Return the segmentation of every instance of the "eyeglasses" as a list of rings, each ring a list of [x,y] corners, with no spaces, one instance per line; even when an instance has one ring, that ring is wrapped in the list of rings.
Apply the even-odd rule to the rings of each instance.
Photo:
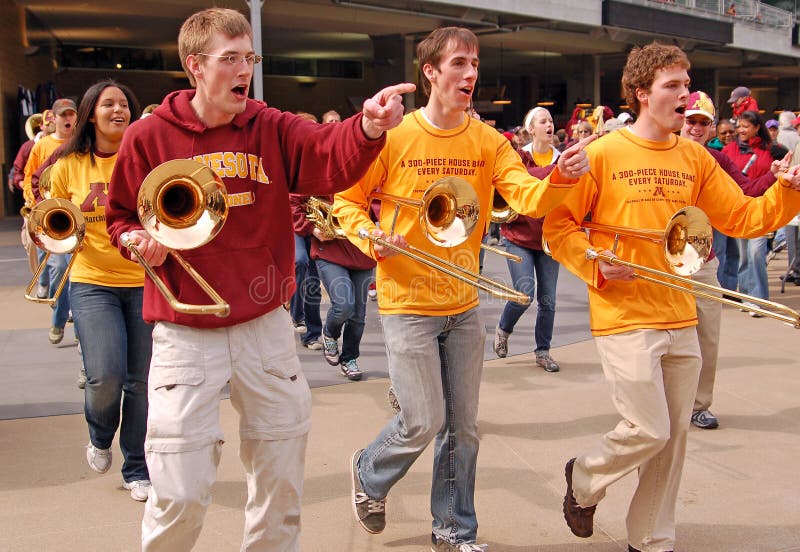
[[[203,53],[197,53],[197,55],[216,58],[221,60],[231,66],[239,65],[243,62],[250,66],[260,63],[263,59],[263,56],[254,54],[244,55],[236,54],[218,55]]]
[[[690,126],[699,125],[706,127],[711,125],[711,120],[705,118],[699,119],[687,119],[689,118],[685,119],[686,124]]]
[[[577,131],[579,135],[580,134],[591,134],[592,131],[587,129],[582,129]]]
[[[725,136],[734,134],[734,131],[732,130],[728,131],[720,131],[718,134],[721,136]]]

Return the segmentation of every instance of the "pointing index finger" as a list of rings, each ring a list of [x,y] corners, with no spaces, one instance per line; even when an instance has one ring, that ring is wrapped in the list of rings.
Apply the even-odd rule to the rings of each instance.
[[[575,145],[576,151],[582,150],[589,144],[598,138],[598,135],[592,133],[591,135],[581,140]]]
[[[416,88],[416,85],[412,83],[401,83],[387,87],[381,90],[376,98],[383,105],[393,96],[414,92]]]

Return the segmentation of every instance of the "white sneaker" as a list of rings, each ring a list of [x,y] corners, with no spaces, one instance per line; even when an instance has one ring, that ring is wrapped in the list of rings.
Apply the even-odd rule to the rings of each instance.
[[[750,309],[760,308],[760,306],[754,303],[750,302],[744,302],[743,305],[750,308],[745,308],[739,309],[743,312],[749,312],[749,315],[754,318],[760,318],[764,317],[760,313],[754,312]]]
[[[87,446],[86,458],[91,469],[101,474],[106,473],[110,468],[112,461],[112,454],[111,449],[101,449],[94,447],[90,442]]]
[[[85,368],[82,367],[79,372],[79,374],[77,380],[77,387],[80,389],[85,389],[86,384],[87,380],[86,375]]]
[[[130,482],[123,482],[123,486],[126,490],[130,490],[131,499],[141,502],[148,500],[149,491],[151,487],[151,481],[146,479],[144,480],[138,480]]]
[[[44,286],[40,284],[37,285],[36,297],[40,299],[44,299],[48,297],[49,290],[49,286]]]

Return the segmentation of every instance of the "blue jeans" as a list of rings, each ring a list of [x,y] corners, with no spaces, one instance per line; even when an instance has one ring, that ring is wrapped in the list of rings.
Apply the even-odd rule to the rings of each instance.
[[[71,254],[57,255],[51,254],[47,262],[47,269],[50,284],[49,291],[49,297],[53,297],[58,286],[65,273],[71,257]],[[51,326],[64,329],[69,317],[70,305],[70,282],[68,277],[61,293],[56,301],[52,316]]]
[[[327,313],[324,328],[324,335],[337,340],[342,336],[342,345],[340,359],[342,363],[359,357],[360,353],[359,348],[365,325],[366,306],[368,289],[372,279],[373,269],[355,270],[318,258],[315,262],[321,279],[325,286],[331,302],[331,306]]]
[[[713,248],[719,261],[719,265],[717,271],[717,278],[721,286],[726,289],[733,291],[737,291],[738,285],[739,253],[737,239],[726,236],[713,228]]]
[[[740,259],[738,275],[740,292],[759,298],[769,299],[768,279],[766,267],[767,243],[767,236],[750,239],[738,239]]]
[[[71,288],[74,322],[81,339],[82,352],[87,380],[85,391],[85,416],[88,424],[91,443],[97,448],[106,449],[111,446],[116,430],[120,428],[119,440],[124,460],[122,468],[123,479],[128,482],[149,478],[144,451],[148,406],[147,385],[152,345],[152,325],[145,323],[142,318],[143,287],[111,287],[75,282]]]
[[[522,260],[519,264],[509,260],[508,265],[514,288],[533,299],[535,292],[537,304],[537,316],[534,335],[536,344],[536,351],[549,351],[553,332],[556,298],[556,291],[559,268],[560,264],[542,251],[521,247],[509,241],[506,247],[507,252],[520,256]],[[517,322],[530,305],[523,305],[510,301],[505,304],[499,323],[499,328],[508,333],[512,333]]]
[[[431,495],[432,530],[435,535],[453,543],[474,542],[477,534],[477,520],[474,505],[475,472],[479,442],[477,423],[479,391],[482,370],[485,330],[477,307],[460,314],[450,316],[382,315],[382,321],[388,357],[389,374],[401,411],[390,420],[378,436],[364,451],[359,460],[358,471],[363,488],[368,496],[378,499],[386,497],[393,485],[402,477],[431,441],[435,438],[434,461]]]
[[[40,286],[49,288],[49,284],[50,280],[49,275],[49,270],[46,269],[41,271],[38,281],[38,283]],[[38,263],[41,264],[46,254],[46,252],[40,248],[36,248],[37,256]]]
[[[304,322],[308,330],[300,338],[304,344],[317,340],[321,336],[322,326],[320,313],[321,293],[320,283],[316,264],[310,257],[310,250],[311,240],[310,236],[305,237],[295,234],[295,273],[296,289],[290,301],[290,312],[292,319],[295,323]]]
[[[788,271],[795,274],[800,273],[800,259],[798,256],[798,245],[800,242],[800,234],[797,226],[785,226],[785,237],[787,242],[788,262]]]

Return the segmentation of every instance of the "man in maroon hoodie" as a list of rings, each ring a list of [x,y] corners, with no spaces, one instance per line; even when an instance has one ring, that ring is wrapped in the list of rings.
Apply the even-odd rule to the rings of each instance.
[[[384,132],[400,123],[403,112],[401,94],[414,91],[413,83],[388,87],[364,103],[363,112],[337,125],[319,125],[247,98],[254,65],[262,59],[253,53],[251,25],[234,10],[215,8],[195,13],[184,22],[178,39],[181,62],[195,89],[170,93],[152,115],[127,130],[110,184],[106,212],[110,240],[128,257],[120,240],[127,231],[142,254],[183,303],[204,301],[203,293],[167,253],[168,249],[150,237],[137,219],[137,191],[148,173],[163,162],[175,159],[201,160],[225,180],[230,208],[227,223],[214,240],[183,255],[231,306],[229,317],[175,313],[148,278],[145,287],[143,317],[155,325],[149,387],[149,410],[145,452],[153,484],[142,522],[143,550],[190,550],[200,534],[224,440],[219,423],[219,398],[229,379],[232,404],[240,416],[240,456],[247,474],[248,490],[243,549],[298,551],[304,460],[311,405],[310,392],[297,358],[289,314],[281,307],[293,295],[293,245],[288,192],[310,195],[329,195],[348,186],[362,175],[384,145]]]

